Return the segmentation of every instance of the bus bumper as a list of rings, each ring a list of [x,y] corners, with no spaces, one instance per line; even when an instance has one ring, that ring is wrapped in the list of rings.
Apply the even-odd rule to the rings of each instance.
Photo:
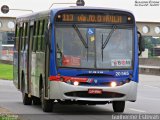
[[[68,84],[64,82],[55,81],[51,81],[50,83],[49,98],[52,99],[70,100],[81,101],[136,101],[137,93],[137,86],[139,84],[133,81],[129,81],[131,82],[125,84],[121,86],[111,87],[91,86],[76,86]],[[88,95],[88,90],[91,89],[99,89],[103,91],[103,95],[89,94]]]

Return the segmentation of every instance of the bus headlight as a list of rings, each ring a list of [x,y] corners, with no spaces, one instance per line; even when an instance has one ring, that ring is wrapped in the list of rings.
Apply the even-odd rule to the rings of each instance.
[[[78,81],[74,81],[73,84],[73,85],[78,86],[79,84],[79,82]]]
[[[117,83],[115,82],[111,82],[110,85],[112,87],[116,87],[117,85]]]

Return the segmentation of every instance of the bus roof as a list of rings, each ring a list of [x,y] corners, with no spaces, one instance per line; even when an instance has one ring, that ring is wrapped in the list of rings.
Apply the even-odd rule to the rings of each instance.
[[[50,15],[55,16],[53,15],[62,10],[76,10],[74,9],[79,10],[95,10],[104,11],[106,10],[111,11],[124,12],[129,14],[133,16],[134,18],[134,16],[131,11],[121,9],[117,9],[102,7],[95,7],[81,6],[72,6],[68,7],[56,8],[53,8],[49,10],[38,12],[33,13],[18,17],[17,16],[17,21],[21,21],[29,19],[31,20],[32,19],[44,17],[46,17]]]
[[[85,6],[70,6],[70,7],[56,8],[50,9],[53,11],[57,11],[57,12],[61,10],[71,10],[75,9],[84,10],[110,10],[113,11],[111,10],[116,11],[127,12],[131,14],[132,14],[132,12],[124,9],[108,8],[109,7],[99,7]]]

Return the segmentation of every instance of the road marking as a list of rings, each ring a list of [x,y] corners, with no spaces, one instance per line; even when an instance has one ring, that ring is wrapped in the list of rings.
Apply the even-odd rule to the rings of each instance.
[[[142,110],[131,108],[129,108],[130,110],[143,113],[145,113],[147,112]]]
[[[158,87],[147,85],[143,85],[146,87],[156,88],[160,89],[160,87]]]

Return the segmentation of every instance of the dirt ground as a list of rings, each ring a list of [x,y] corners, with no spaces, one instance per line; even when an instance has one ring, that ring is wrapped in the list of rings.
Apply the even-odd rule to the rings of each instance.
[[[0,106],[0,114],[14,114],[8,110],[4,108],[1,108]]]
[[[14,113],[12,113],[12,112],[4,108],[0,107],[0,119],[2,119],[2,120],[21,120],[18,115],[14,115]],[[1,117],[3,117],[1,118]],[[3,118],[3,119],[2,118]]]

